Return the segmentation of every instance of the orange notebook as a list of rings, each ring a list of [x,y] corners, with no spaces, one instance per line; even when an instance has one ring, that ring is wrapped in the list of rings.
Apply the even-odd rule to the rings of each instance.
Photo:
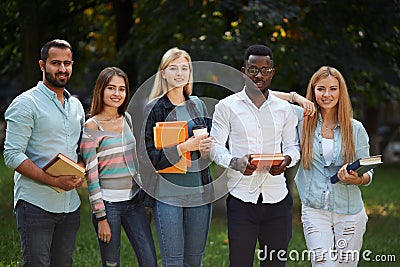
[[[253,165],[257,166],[257,171],[269,171],[270,168],[275,166],[279,166],[282,162],[284,159],[284,157],[282,153],[276,153],[274,154],[251,154],[250,157],[250,163]]]
[[[187,122],[185,121],[167,121],[163,122],[156,122],[156,127],[165,127],[163,126],[172,127],[179,127],[183,128],[181,127],[187,128]]]
[[[84,178],[85,172],[85,168],[82,167],[74,161],[65,155],[61,153],[59,153],[48,162],[42,169],[47,173],[53,176],[68,175],[75,175],[79,178]],[[51,186],[53,189],[60,193],[65,191],[62,189],[57,187],[53,187]]]
[[[170,122],[157,122],[155,127],[153,127],[154,142],[156,149],[160,149],[172,146],[178,144],[182,143],[188,139],[188,127],[186,121],[172,121]],[[183,174],[187,172],[187,167],[191,165],[190,152],[186,152],[178,162],[173,166],[157,171],[159,173],[183,173]]]
[[[156,127],[153,127],[154,138],[154,142],[156,149],[161,149],[165,147],[169,147],[183,142],[188,138],[188,132],[187,123],[178,121],[176,122],[166,123],[168,122],[156,123]]]

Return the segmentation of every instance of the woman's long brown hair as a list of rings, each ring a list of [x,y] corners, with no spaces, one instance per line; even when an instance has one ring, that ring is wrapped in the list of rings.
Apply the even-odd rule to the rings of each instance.
[[[126,90],[126,96],[124,101],[122,105],[118,107],[118,114],[123,115],[128,107],[129,101],[129,81],[126,73],[117,67],[107,67],[101,71],[96,81],[93,93],[93,97],[91,105],[90,113],[89,117],[92,117],[102,112],[104,105],[103,96],[104,98],[104,91],[113,76],[118,76],[123,78],[125,82]]]

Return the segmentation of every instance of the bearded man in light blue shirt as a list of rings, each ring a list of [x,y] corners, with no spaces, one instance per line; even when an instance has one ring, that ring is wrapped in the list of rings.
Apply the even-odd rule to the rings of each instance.
[[[76,237],[80,222],[80,199],[75,188],[82,186],[83,179],[72,175],[66,175],[55,177],[44,172],[41,168],[58,153],[62,153],[78,162],[78,148],[85,117],[83,108],[79,100],[71,95],[65,88],[72,74],[72,47],[67,41],[57,39],[47,43],[42,47],[39,65],[43,73],[43,80],[38,82],[36,86],[24,92],[15,98],[6,111],[5,118],[7,125],[4,154],[5,164],[10,168],[15,169],[14,180],[14,205],[22,246],[23,266],[72,266],[72,258]],[[66,191],[60,193],[51,187],[57,187]]]

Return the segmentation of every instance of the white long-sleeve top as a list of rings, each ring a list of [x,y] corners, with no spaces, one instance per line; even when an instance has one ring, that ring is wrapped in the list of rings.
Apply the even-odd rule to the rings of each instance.
[[[288,167],[293,167],[300,158],[299,140],[297,134],[296,128],[298,121],[296,116],[292,108],[289,103],[269,94],[267,99],[260,108],[256,107],[244,90],[243,90],[222,100],[216,105],[212,125],[211,134],[214,138],[210,154],[213,159],[217,164],[227,168],[230,162],[233,157],[242,157],[246,154],[279,153],[290,156],[292,160]],[[284,174],[273,176],[268,172],[255,172],[250,176],[245,176],[239,172],[229,168],[227,173],[228,177],[228,189],[231,194],[245,202],[257,203],[260,192],[263,197],[263,203],[276,203],[282,200],[288,194]],[[226,146],[227,140],[229,149]]]

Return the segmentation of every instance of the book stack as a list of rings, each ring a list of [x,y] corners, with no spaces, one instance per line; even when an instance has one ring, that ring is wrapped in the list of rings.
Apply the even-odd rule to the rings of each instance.
[[[251,164],[257,166],[256,172],[257,171],[269,171],[271,167],[278,166],[281,164],[284,159],[284,157],[282,153],[277,153],[273,154],[251,154],[249,158]]]
[[[346,168],[349,173],[351,169],[356,172],[357,172],[358,176],[360,176],[364,173],[367,172],[383,163],[382,160],[381,155],[377,155],[375,156],[369,156],[371,157],[357,159],[357,160],[350,164],[348,164]],[[333,184],[337,183],[339,180],[337,173],[331,177],[331,183]]]
[[[85,168],[82,167],[74,161],[65,155],[61,153],[59,153],[48,162],[42,169],[47,173],[53,176],[70,175],[75,175],[79,178],[84,178],[85,174]],[[60,188],[51,186],[53,189],[60,193],[64,192],[64,190]]]
[[[173,146],[182,143],[188,139],[188,127],[186,121],[169,121],[167,122],[157,122],[155,127],[153,127],[154,138],[154,142],[156,149],[161,149]],[[191,159],[189,151],[183,154],[182,158],[174,165],[161,170],[156,171],[159,173],[176,173],[185,174],[187,171],[187,167],[191,166]]]

